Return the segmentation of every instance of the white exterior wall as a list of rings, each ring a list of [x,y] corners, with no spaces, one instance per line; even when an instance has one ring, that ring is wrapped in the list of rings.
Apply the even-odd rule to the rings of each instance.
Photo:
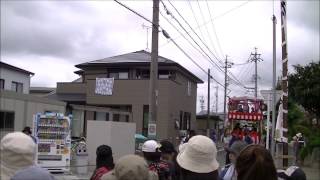
[[[4,79],[5,80],[5,84],[4,89],[7,90],[11,90],[11,87],[12,81],[18,82],[23,84],[23,93],[25,94],[29,94],[30,85],[30,81],[31,77],[27,74],[12,70],[6,68],[0,67],[0,79]]]
[[[96,151],[97,147],[104,144],[108,145],[112,148],[113,156],[115,162],[122,156],[135,153],[135,137],[134,137],[136,130],[136,124],[134,123],[115,122],[109,121],[95,121],[91,120],[87,122],[87,147],[89,158],[89,164],[94,165],[96,164]]]
[[[22,130],[25,126],[29,126],[32,127],[33,125],[33,115],[37,113],[43,113],[46,111],[53,111],[63,113],[65,113],[65,106],[61,105],[55,105],[38,102],[34,102],[25,100],[11,99],[12,98],[1,97],[0,100],[0,110],[3,111],[7,111],[14,112],[14,131],[22,131]],[[9,132],[1,132],[0,134],[0,138],[1,138],[6,134]]]

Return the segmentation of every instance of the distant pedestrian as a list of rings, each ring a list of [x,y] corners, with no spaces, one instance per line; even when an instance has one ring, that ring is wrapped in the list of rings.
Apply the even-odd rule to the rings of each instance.
[[[11,178],[14,180],[53,180],[54,178],[49,172],[45,170],[40,167],[36,166],[35,160],[36,158],[36,145],[31,137],[21,132],[14,132],[8,134],[1,139],[0,148],[0,180],[10,180]]]
[[[218,169],[219,165],[216,159],[217,151],[215,143],[209,138],[205,136],[200,135],[196,135],[191,138],[185,146],[184,150],[180,152],[177,157],[177,161],[180,167],[181,174],[180,175],[180,179],[185,180],[218,180]]]
[[[96,168],[93,174],[90,179],[91,180],[100,180],[102,176],[110,171],[114,168],[114,163],[113,159],[112,150],[110,146],[106,145],[101,145],[97,148],[96,153]]]
[[[236,160],[240,153],[248,144],[243,141],[237,140],[239,141],[234,142],[230,148],[227,148],[227,152],[229,153],[229,158],[231,162],[231,164],[228,164],[222,169],[220,174],[219,175],[219,179],[222,180],[236,180],[237,178],[236,169],[235,171],[235,166]]]
[[[244,137],[244,141],[248,144],[252,144],[253,142],[252,138],[247,131],[246,133],[245,131]]]
[[[161,148],[160,146],[161,156],[161,160],[165,161],[169,166],[171,177],[172,180],[179,180],[179,172],[178,165],[176,159],[177,155],[177,151],[175,150],[174,146],[170,141],[164,140],[160,142]]]
[[[237,180],[277,180],[277,174],[275,166],[271,155],[270,152],[260,145],[250,145],[248,146],[242,150],[236,161]]]
[[[149,167],[149,170],[153,171],[157,173],[159,177],[159,180],[170,180],[171,178],[170,169],[168,163],[162,160],[161,159],[161,153],[160,149],[161,145],[157,142],[154,140],[148,140],[143,144],[142,149],[143,155],[146,160]]]
[[[115,165],[115,167],[113,170],[106,174],[101,177],[101,180],[158,180],[158,177],[156,173],[148,169],[148,166],[145,160],[139,156],[135,155],[127,155],[120,158]]]
[[[25,126],[27,127],[23,127],[25,128],[21,131],[32,138],[35,143],[37,143],[36,139],[32,134],[31,128],[29,126]]]

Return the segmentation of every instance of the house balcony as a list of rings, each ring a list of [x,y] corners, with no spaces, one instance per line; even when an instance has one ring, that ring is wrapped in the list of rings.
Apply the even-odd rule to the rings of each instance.
[[[70,82],[72,83],[68,82],[61,82],[57,83],[57,88],[56,90],[57,94],[86,94],[86,83]]]

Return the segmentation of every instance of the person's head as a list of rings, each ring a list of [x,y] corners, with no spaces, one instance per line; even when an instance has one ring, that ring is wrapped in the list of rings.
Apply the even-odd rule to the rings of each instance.
[[[278,177],[279,177],[284,180],[306,180],[306,175],[302,169],[296,166],[292,166],[288,167],[285,171],[282,171],[278,172]]]
[[[173,158],[177,152],[176,151],[173,144],[170,141],[164,140],[160,142],[161,147],[159,148],[161,152],[161,155],[163,159],[172,161],[173,159]]]
[[[189,138],[190,138],[196,135],[196,132],[193,130],[189,130]]]
[[[107,169],[112,169],[114,168],[114,164],[112,150],[110,146],[106,145],[100,145],[96,150],[96,168],[105,167],[109,168]]]
[[[196,135],[190,139],[188,143],[185,143],[185,148],[180,152],[179,153],[177,157],[177,162],[182,169],[181,173],[183,177],[184,176],[188,174],[193,174],[195,175],[212,173],[218,169],[219,165],[216,159],[217,153],[217,151],[215,143],[209,138],[205,136],[201,135]]]
[[[136,155],[125,155],[118,160],[113,171],[112,171],[101,177],[101,180],[129,180],[127,179],[134,180],[151,180],[155,178],[153,177],[157,177],[157,175],[149,170],[146,161],[142,158]]]
[[[25,126],[27,127],[23,127],[25,128],[21,131],[27,135],[31,135],[32,133],[31,128],[29,126]]]
[[[240,153],[247,145],[248,144],[243,141],[238,140],[234,142],[231,146],[231,147],[226,149],[229,153],[229,158],[231,162],[231,163],[235,164],[236,162],[236,160]]]
[[[154,140],[149,140],[145,142],[144,143],[142,146],[142,151],[144,156],[147,161],[155,162],[160,160],[161,155],[160,148],[161,147],[159,143]]]
[[[30,167],[17,171],[16,173],[10,180],[45,180],[53,180],[55,179],[54,176],[49,173],[50,172],[40,167],[36,166],[30,166]]]
[[[8,134],[1,139],[0,148],[1,155],[0,162],[0,170],[1,174],[0,179],[9,179],[14,175],[17,170],[29,167],[30,166],[34,165],[35,161],[36,149],[36,145],[30,136],[27,135],[21,132],[14,132]]]
[[[266,150],[264,146],[258,145],[250,145],[248,146],[242,150],[236,161],[236,165],[237,177],[238,180],[253,180],[257,179],[262,180],[277,180],[277,174],[273,159],[271,155],[268,150]]]

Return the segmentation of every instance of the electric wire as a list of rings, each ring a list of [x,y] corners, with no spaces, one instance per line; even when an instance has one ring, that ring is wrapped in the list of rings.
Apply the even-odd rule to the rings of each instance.
[[[210,21],[215,35],[217,42],[217,44],[221,54],[222,57],[224,54],[221,47],[219,38],[218,37],[217,32],[215,26],[213,22],[213,21],[214,20]],[[210,19],[212,19],[211,11],[209,5],[208,1],[206,0],[206,2],[209,14]]]
[[[208,57],[217,68],[218,69],[223,73],[225,72],[220,68],[220,65],[216,64],[211,58],[202,48],[193,38],[183,26],[175,16],[171,13],[162,0],[160,0],[162,4],[168,15],[170,15],[179,25],[188,35],[198,46]],[[218,58],[216,56],[208,47],[199,36],[191,26],[185,19],[177,9],[171,2],[170,0],[167,1],[170,3],[170,4],[178,14],[184,21],[198,38],[207,49],[213,55],[216,60],[222,64],[224,63]],[[228,74],[227,76],[235,82],[236,82],[236,84],[245,88],[245,86],[229,71],[228,71],[230,75],[234,77],[231,78]],[[190,3],[189,0],[188,2]]]
[[[208,29],[207,25],[205,25],[205,29],[208,35],[210,43],[211,43],[213,50],[216,54],[218,57],[218,54],[212,39]],[[203,14],[202,9],[200,5],[199,0],[197,0],[198,8],[199,8],[202,19],[205,21],[205,18]]]
[[[158,27],[163,30],[162,31],[163,35],[168,39],[170,39],[181,52],[185,55],[199,68],[206,74],[209,75],[207,71],[206,71],[194,60],[177,44],[163,28],[159,25],[154,24],[154,23],[142,15],[130,8],[124,4],[118,1],[119,0],[113,0],[116,2],[120,5],[124,7],[140,17],[149,22],[154,26],[158,26]],[[223,87],[225,86],[219,82],[210,75],[210,78],[214,80],[217,83]]]
[[[187,0],[189,7],[191,10],[195,21],[197,25],[198,27],[199,25],[199,23],[196,17],[196,15],[192,7],[190,0]],[[199,28],[200,34],[202,38],[203,40],[204,38],[201,28]],[[168,1],[169,3],[169,0]]]
[[[192,40],[201,50],[209,59],[211,62],[211,64],[215,65],[217,69],[224,73],[224,72],[218,64],[213,60],[211,58],[203,49],[189,33],[186,34],[192,39]],[[170,15],[178,24],[186,33],[187,31],[177,18],[170,12],[162,0],[161,1],[161,2],[164,8],[168,15]],[[189,24],[183,17],[179,12],[173,5],[169,0],[168,2],[170,3],[180,16],[185,22],[188,25],[191,30],[192,28]],[[193,31],[206,47],[210,50],[198,35],[197,33]],[[238,84],[237,80],[233,80],[240,86],[241,86],[241,82],[239,83]],[[220,61],[216,56],[215,58],[219,61]],[[183,37],[189,42],[185,37],[184,35]],[[177,30],[176,26],[175,29]],[[231,77],[228,78],[232,79]],[[171,25],[173,24],[171,23],[170,23]],[[243,88],[245,88],[244,85]],[[166,20],[168,21],[167,18]],[[181,34],[179,31],[178,32]],[[197,47],[196,49],[198,50]],[[202,52],[201,54],[203,55]],[[162,15],[163,17],[163,14]]]
[[[198,29],[210,22],[218,19],[232,12],[233,11],[238,9],[247,4],[251,1],[253,0],[249,0],[235,7],[230,9],[223,13],[217,16],[213,17],[210,18],[210,19],[199,26],[198,26],[193,29]],[[159,47],[162,47],[170,43],[171,42],[168,42],[164,44]],[[178,36],[172,39],[176,39],[182,36]],[[167,1],[170,2],[169,0]],[[189,32],[191,32],[190,30]]]

